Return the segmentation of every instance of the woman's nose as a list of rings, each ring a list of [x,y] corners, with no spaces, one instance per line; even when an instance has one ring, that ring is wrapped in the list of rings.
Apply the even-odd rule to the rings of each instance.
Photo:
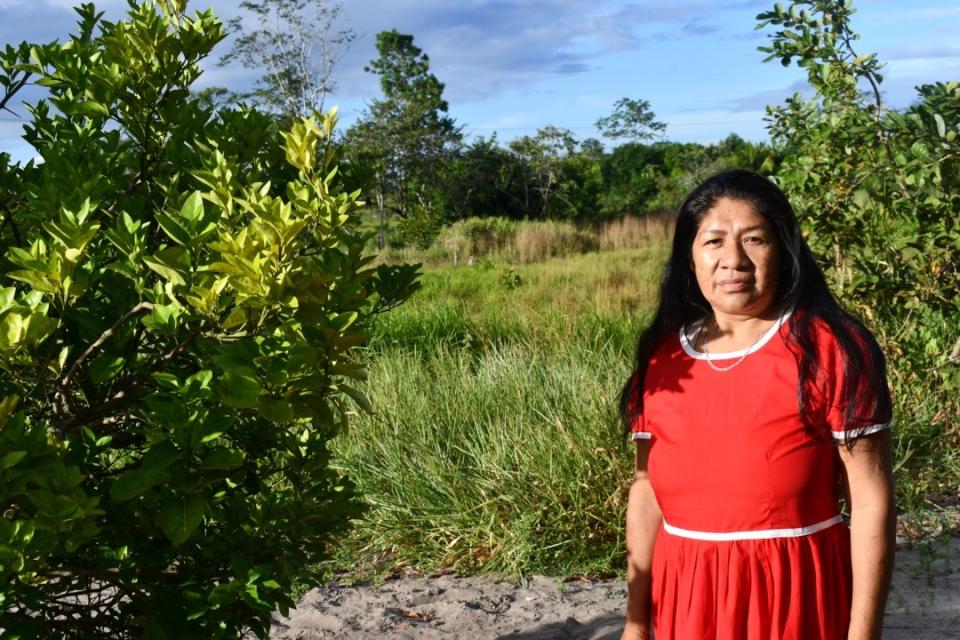
[[[721,266],[732,268],[740,268],[750,265],[750,260],[743,246],[740,242],[732,242],[725,245],[721,257]]]

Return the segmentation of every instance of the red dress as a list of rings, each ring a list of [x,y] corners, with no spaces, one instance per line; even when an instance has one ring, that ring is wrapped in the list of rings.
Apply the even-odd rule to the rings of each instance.
[[[801,422],[798,407],[798,368],[785,340],[785,315],[765,334],[738,365],[725,372],[715,371],[683,332],[664,341],[651,358],[645,379],[643,413],[633,424],[634,439],[650,439],[648,474],[664,518],[654,548],[652,584],[652,618],[656,640],[841,640],[847,637],[851,596],[850,531],[839,515],[840,465],[835,443],[813,435]],[[837,381],[840,368],[837,347],[827,331],[818,331],[822,365]],[[836,402],[826,401],[823,418],[836,440],[846,437]],[[721,368],[739,360],[743,352],[710,355],[710,361]],[[888,427],[890,423],[869,427],[865,434]],[[835,390],[824,389],[824,397],[836,396]]]

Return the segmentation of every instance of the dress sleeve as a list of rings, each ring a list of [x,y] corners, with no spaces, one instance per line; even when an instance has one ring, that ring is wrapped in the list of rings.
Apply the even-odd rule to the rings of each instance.
[[[886,378],[882,377],[878,382],[875,376],[859,375],[850,384],[854,385],[853,393],[848,392],[848,384],[845,379],[848,358],[833,335],[826,331],[821,331],[821,371],[828,377],[823,386],[826,398],[826,421],[834,440],[841,442],[878,432],[892,426],[891,405]],[[863,337],[856,333],[852,333],[862,359],[864,372],[883,373],[883,364],[874,361]]]

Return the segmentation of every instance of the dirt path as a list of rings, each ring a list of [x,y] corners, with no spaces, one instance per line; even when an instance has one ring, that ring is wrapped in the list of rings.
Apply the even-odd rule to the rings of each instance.
[[[391,579],[377,586],[350,587],[333,584],[307,593],[289,619],[275,618],[271,638],[278,640],[436,638],[542,640],[618,640],[622,626],[625,592],[623,581],[569,582],[535,576],[523,587],[484,578],[440,577]],[[944,640],[960,638],[960,540],[952,539],[915,546],[912,550],[898,551],[894,583],[885,620],[884,640]]]

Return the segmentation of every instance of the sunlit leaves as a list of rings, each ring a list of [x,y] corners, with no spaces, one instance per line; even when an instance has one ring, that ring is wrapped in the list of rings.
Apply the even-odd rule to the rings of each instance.
[[[38,623],[49,638],[73,636],[71,615],[82,606],[86,637],[225,637],[251,630],[265,636],[271,611],[289,606],[292,582],[313,579],[332,539],[359,510],[350,483],[328,468],[327,442],[347,421],[356,402],[371,409],[367,400],[343,381],[364,378],[356,347],[365,343],[369,317],[403,301],[416,288],[416,268],[373,270],[353,223],[358,194],[343,190],[338,172],[334,113],[296,121],[282,136],[275,121],[248,109],[211,111],[188,91],[202,60],[224,33],[209,11],[188,16],[185,1],[132,3],[126,20],[103,23],[91,5],[80,7],[78,34],[61,42],[0,51],[0,90],[12,91],[28,74],[50,93],[31,107],[25,136],[43,163],[12,164],[0,155],[0,198],[10,216],[0,228],[0,252],[7,261],[7,281],[0,290],[0,527],[0,601],[26,603],[30,616],[0,613],[3,630],[30,636]],[[100,586],[127,595],[102,606],[95,597],[64,610],[64,594]]]

